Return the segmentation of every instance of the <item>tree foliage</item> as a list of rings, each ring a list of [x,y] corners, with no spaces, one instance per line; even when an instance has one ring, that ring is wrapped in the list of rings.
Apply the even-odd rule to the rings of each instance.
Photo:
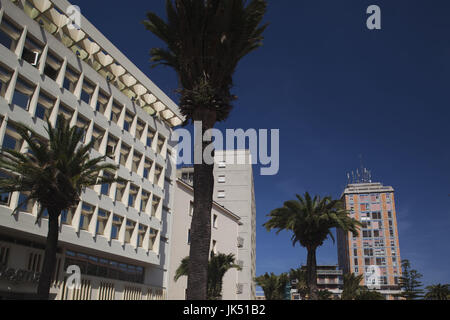
[[[357,275],[353,273],[348,273],[344,275],[343,291],[341,298],[343,300],[385,300],[385,296],[375,290],[371,290],[365,286],[363,286],[360,284],[364,276],[363,274]]]
[[[195,119],[195,109],[210,109],[217,113],[217,121],[225,120],[232,108],[231,103],[236,97],[230,93],[232,85],[232,77],[240,60],[248,54],[262,45],[263,33],[268,24],[261,24],[267,8],[267,1],[261,0],[166,0],[167,22],[152,12],[147,13],[147,19],[143,22],[145,27],[165,43],[166,48],[153,48],[150,52],[155,67],[160,64],[172,67],[178,75],[181,88],[180,110],[187,119]]]
[[[425,288],[427,291],[425,295],[425,299],[428,300],[450,300],[450,284],[435,284],[437,285],[432,285],[428,286]]]
[[[42,299],[48,299],[51,281],[54,272],[59,231],[58,226],[58,219],[62,211],[68,210],[79,202],[81,193],[84,188],[102,184],[108,184],[122,179],[114,179],[114,174],[104,175],[106,171],[114,173],[117,168],[116,164],[104,163],[105,157],[91,158],[90,152],[95,140],[83,146],[82,141],[84,133],[76,127],[70,127],[70,123],[60,116],[55,127],[48,121],[45,129],[47,136],[43,137],[29,127],[24,124],[14,124],[15,129],[25,143],[27,151],[23,153],[9,149],[2,149],[0,155],[0,170],[5,174],[0,177],[0,193],[20,192],[25,198],[12,213],[16,214],[27,202],[38,202],[39,208],[36,223],[40,220],[45,212],[48,213],[48,231],[44,258],[38,288],[38,297]]]
[[[397,296],[401,297],[407,300],[413,300],[421,298],[423,294],[422,286],[422,282],[420,280],[423,276],[417,270],[411,269],[411,265],[409,260],[404,259],[406,260],[402,260],[402,275],[399,279],[399,284],[403,292]]]
[[[265,273],[265,274],[256,278],[255,279],[256,284],[262,288],[264,292],[266,300],[286,300],[286,289],[289,279],[288,273],[282,273],[281,275],[277,275],[273,273]]]
[[[350,217],[348,213],[344,208],[342,200],[334,200],[330,197],[326,197],[322,198],[316,195],[313,199],[307,191],[304,196],[297,195],[297,199],[285,202],[283,207],[273,210],[268,216],[270,219],[264,225],[268,231],[276,228],[277,234],[284,230],[292,233],[291,241],[294,247],[297,242],[302,246],[306,248],[308,252],[307,271],[307,279],[310,292],[310,298],[314,300],[318,299],[317,290],[316,249],[323,244],[325,240],[329,237],[334,241],[334,237],[332,231],[333,228],[338,228],[354,234],[358,234],[358,228],[361,224],[356,220]]]
[[[212,251],[208,266],[208,278],[207,289],[208,295],[207,300],[222,300],[222,294],[223,278],[228,271],[233,268],[241,270],[240,266],[235,263],[235,256],[232,254],[228,254],[228,255],[220,253],[216,255]],[[182,276],[187,276],[189,268],[189,257],[185,257],[181,262],[175,273],[174,280],[176,281]]]

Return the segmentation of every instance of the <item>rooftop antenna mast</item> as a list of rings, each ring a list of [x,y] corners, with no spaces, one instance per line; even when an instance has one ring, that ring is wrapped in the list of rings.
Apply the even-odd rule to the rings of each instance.
[[[372,183],[372,173],[368,169],[364,167],[363,161],[363,157],[360,153],[359,155],[360,163],[360,168],[356,169],[356,173],[355,171],[351,171],[350,173],[347,173],[347,178],[348,184],[370,183]]]

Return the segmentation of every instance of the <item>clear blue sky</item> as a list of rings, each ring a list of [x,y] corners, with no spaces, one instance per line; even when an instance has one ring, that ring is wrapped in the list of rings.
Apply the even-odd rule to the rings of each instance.
[[[306,192],[339,197],[345,186],[347,172],[359,166],[358,154],[363,154],[365,166],[373,171],[373,179],[395,188],[400,241],[401,257],[411,260],[413,267],[423,274],[423,283],[450,283],[450,170],[449,126],[450,60],[450,2],[446,0],[421,1],[403,0],[390,1],[340,0],[269,0],[267,19],[271,24],[266,33],[264,47],[243,59],[235,76],[235,92],[239,98],[229,119],[220,128],[252,128],[281,129],[281,166],[278,176],[262,177],[255,173],[257,212],[257,275],[267,272],[281,273],[306,262],[306,250],[298,246],[293,249],[288,234],[267,233],[262,226],[268,213],[296,194]],[[140,24],[148,10],[164,15],[164,1],[99,1],[73,0],[72,3],[80,6],[83,14],[162,89],[177,102],[177,97],[172,93],[177,86],[175,74],[168,68],[149,69],[149,49],[162,44]],[[367,6],[378,4],[382,11],[382,31],[370,31],[365,27]],[[318,252],[318,262],[322,264],[337,264],[336,246],[329,240]]]

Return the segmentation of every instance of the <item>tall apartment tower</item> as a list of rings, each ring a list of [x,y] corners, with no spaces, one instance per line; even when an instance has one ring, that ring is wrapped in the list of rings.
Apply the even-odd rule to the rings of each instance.
[[[254,281],[256,274],[256,211],[253,174],[252,161],[251,155],[249,150],[240,150],[232,151],[215,151],[215,157],[214,180],[215,178],[214,195],[213,200],[240,217],[240,223],[237,242],[238,250],[238,255],[237,259],[241,262],[242,270],[238,272],[238,281],[237,286],[238,300],[256,300],[256,287]],[[193,168],[184,168],[179,171],[179,178],[185,181],[193,180]],[[232,237],[226,241],[234,242],[237,240]]]
[[[84,133],[84,143],[96,141],[91,152],[92,157],[107,156],[106,161],[118,165],[117,175],[128,182],[87,188],[81,195],[81,200],[77,206],[61,214],[57,265],[50,296],[56,299],[125,299],[162,299],[166,297],[169,243],[175,176],[175,164],[171,162],[169,141],[174,127],[182,123],[183,119],[175,103],[171,100],[82,15],[77,27],[69,20],[70,4],[67,0],[0,0],[0,146],[26,153],[27,146],[14,127],[19,122],[25,123],[45,138],[45,118],[55,125],[58,117],[62,116]],[[36,224],[38,205],[34,203],[24,203],[16,214],[11,215],[14,209],[25,199],[25,195],[16,192],[0,194],[0,297],[36,293],[36,279],[41,270],[47,232],[47,218]],[[82,273],[82,288],[74,290],[65,287],[66,271],[69,265],[79,265]]]
[[[351,216],[362,223],[359,234],[356,238],[350,233],[346,233],[341,230],[337,231],[338,245],[338,253],[339,267],[346,273],[365,274],[361,284],[375,289],[384,295],[388,299],[393,299],[393,294],[400,292],[398,282],[401,275],[401,263],[394,194],[394,189],[389,186],[384,186],[380,183],[373,183],[368,179],[347,185],[341,199],[345,201],[346,209],[350,211]]]
[[[252,160],[252,156],[249,150],[226,150],[224,151],[216,151],[215,156],[215,163],[214,174],[215,178],[214,193],[214,200],[239,216],[242,224],[239,228],[239,258],[243,263],[242,271],[238,273],[238,283],[241,300],[256,300],[256,286],[254,280],[256,276],[256,209]]]

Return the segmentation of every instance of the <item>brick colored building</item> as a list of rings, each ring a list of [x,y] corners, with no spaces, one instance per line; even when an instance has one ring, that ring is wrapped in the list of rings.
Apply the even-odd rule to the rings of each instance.
[[[357,237],[353,237],[352,233],[346,233],[341,230],[337,231],[338,245],[338,254],[339,266],[345,273],[364,274],[361,285],[373,287],[389,299],[393,299],[392,295],[399,292],[398,280],[401,275],[401,263],[394,194],[394,189],[389,186],[384,186],[380,183],[364,182],[347,185],[342,197],[346,205],[346,209],[350,211],[351,216],[363,224]]]

